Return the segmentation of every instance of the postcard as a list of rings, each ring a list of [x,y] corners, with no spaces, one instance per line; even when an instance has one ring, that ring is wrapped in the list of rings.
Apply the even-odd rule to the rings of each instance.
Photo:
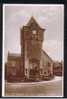
[[[18,97],[16,96],[23,97],[63,97],[63,93],[64,73],[64,44],[64,5],[62,4],[19,4],[3,4],[3,62],[2,69],[3,73],[2,82],[2,96],[5,97]]]

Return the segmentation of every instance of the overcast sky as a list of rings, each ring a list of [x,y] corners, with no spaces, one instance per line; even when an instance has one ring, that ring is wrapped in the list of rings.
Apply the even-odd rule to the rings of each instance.
[[[21,52],[20,45],[20,28],[27,24],[27,23],[31,17],[32,16],[33,16],[41,27],[46,29],[46,31],[44,33],[44,37],[43,48],[53,60],[59,60],[59,62],[62,58],[63,60],[63,48],[64,32],[64,6],[62,5],[48,5],[44,4],[46,5],[4,5],[4,32],[5,39],[4,42],[5,42],[4,45],[4,53],[5,51],[4,57],[6,62],[8,51],[12,53],[19,53]]]

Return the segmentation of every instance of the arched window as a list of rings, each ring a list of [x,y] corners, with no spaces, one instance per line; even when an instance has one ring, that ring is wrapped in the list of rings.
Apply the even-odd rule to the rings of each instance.
[[[52,66],[51,65],[50,61],[49,63],[48,61],[48,67]]]

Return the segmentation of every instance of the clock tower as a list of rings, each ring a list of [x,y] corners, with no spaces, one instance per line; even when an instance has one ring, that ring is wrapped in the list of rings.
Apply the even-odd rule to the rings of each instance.
[[[36,79],[40,77],[39,74],[40,76],[40,70],[41,62],[41,58],[42,44],[44,35],[43,34],[45,29],[41,28],[34,18],[32,16],[31,18],[25,27],[24,25],[23,28],[21,30],[21,54],[23,63],[22,61],[23,65],[21,66],[23,67],[22,69],[23,75],[24,73],[24,76],[30,79]]]

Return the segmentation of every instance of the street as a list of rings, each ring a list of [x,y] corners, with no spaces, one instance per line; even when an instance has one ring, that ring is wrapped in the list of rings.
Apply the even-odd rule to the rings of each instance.
[[[63,77],[55,77],[53,80],[47,81],[35,82],[29,83],[25,82],[27,83],[7,83],[6,81],[6,89],[5,96],[21,96],[19,97],[26,96],[49,96],[47,97],[51,96],[52,98],[52,96],[56,97],[54,96],[59,97],[57,96],[62,97],[63,95]]]

